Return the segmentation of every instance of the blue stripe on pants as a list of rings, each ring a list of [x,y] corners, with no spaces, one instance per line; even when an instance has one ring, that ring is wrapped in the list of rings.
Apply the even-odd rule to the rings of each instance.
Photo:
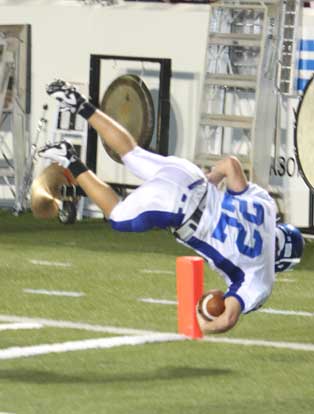
[[[114,230],[125,232],[143,232],[149,230],[153,228],[159,228],[163,229],[169,227],[178,227],[182,222],[184,216],[181,212],[177,213],[166,212],[158,211],[146,211],[135,217],[131,219],[123,221],[115,221],[110,219],[109,222]]]

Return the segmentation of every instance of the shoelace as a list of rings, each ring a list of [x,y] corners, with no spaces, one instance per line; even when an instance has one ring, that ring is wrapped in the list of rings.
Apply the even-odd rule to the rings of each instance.
[[[49,143],[48,143],[43,147],[42,147],[37,151],[39,155],[42,152],[52,148],[56,148],[56,147],[61,149],[61,144],[64,142],[61,142],[57,144]]]

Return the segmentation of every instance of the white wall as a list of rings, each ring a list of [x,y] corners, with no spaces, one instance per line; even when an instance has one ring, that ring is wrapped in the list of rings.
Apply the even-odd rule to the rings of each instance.
[[[31,24],[32,28],[32,131],[34,135],[43,104],[48,102],[50,126],[53,127],[56,105],[45,93],[45,85],[55,78],[62,78],[87,85],[89,80],[89,62],[90,54],[105,54],[167,58],[172,58],[171,98],[173,110],[170,128],[177,133],[175,153],[180,156],[193,159],[198,117],[200,81],[203,74],[209,13],[209,6],[205,5],[136,4],[123,4],[111,7],[91,6],[80,5],[74,2],[62,2],[66,5],[38,5],[46,2],[30,2],[18,2],[18,6],[0,6],[0,24]],[[98,171],[101,178],[108,179],[108,170],[111,179],[130,180],[116,163],[105,157],[101,147],[98,156],[100,161]]]

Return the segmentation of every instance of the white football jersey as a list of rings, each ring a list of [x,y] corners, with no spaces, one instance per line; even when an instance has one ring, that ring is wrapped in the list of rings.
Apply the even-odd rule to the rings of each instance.
[[[226,296],[235,296],[241,304],[242,312],[246,313],[261,306],[271,294],[274,278],[276,207],[273,200],[266,191],[257,185],[249,183],[247,189],[239,194],[231,191],[220,191],[214,185],[208,184],[207,204],[197,228],[192,237],[183,244],[192,248],[207,260],[211,268],[219,273],[225,280],[228,286]]]

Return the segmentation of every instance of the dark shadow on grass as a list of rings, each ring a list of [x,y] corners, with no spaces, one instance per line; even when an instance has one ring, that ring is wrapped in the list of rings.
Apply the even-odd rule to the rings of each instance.
[[[233,375],[236,373],[229,369],[209,368],[181,367],[165,367],[154,371],[146,372],[130,372],[123,375],[119,374],[106,374],[105,369],[103,374],[91,372],[85,372],[80,375],[76,375],[66,374],[50,371],[23,369],[12,369],[0,370],[0,381],[9,382],[39,384],[43,385],[48,384],[103,384],[122,383],[156,381],[184,379],[213,377],[220,376]]]

